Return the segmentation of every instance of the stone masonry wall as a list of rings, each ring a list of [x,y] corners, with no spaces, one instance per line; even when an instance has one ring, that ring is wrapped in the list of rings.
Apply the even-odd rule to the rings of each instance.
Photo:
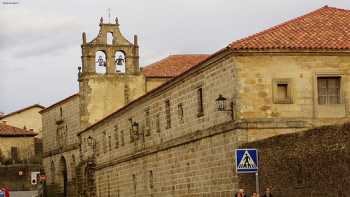
[[[4,158],[4,160],[10,159],[11,157],[11,149],[12,147],[16,147],[18,151],[18,159],[23,162],[32,159],[33,156],[35,156],[34,143],[34,137],[0,137],[0,148],[1,154]]]
[[[48,176],[47,184],[48,184],[49,193],[54,194],[52,193],[61,194],[63,191],[63,170],[67,169],[68,191],[70,197],[74,197],[76,194],[76,167],[80,160],[79,147],[79,143],[77,135],[80,129],[80,124],[79,97],[76,96],[42,113],[43,127],[43,150],[44,152],[43,165],[45,172]],[[60,108],[62,108],[62,118],[60,114]]]
[[[87,140],[90,135],[96,140],[96,145],[97,165],[102,164],[125,155],[134,154],[145,148],[161,144],[165,142],[212,126],[232,120],[230,113],[217,111],[215,100],[220,93],[231,98],[234,93],[234,76],[231,58],[223,58],[218,62],[216,67],[212,66],[204,72],[195,73],[194,77],[184,80],[175,86],[170,87],[162,94],[156,94],[152,96],[146,97],[140,102],[131,104],[118,113],[116,113],[99,123],[98,127],[91,128],[81,134],[82,144],[83,160],[92,155],[92,147],[88,145]],[[203,91],[203,114],[198,114],[198,90],[201,87]],[[167,99],[170,103],[170,111],[171,127],[167,128],[167,119],[165,111],[165,102]],[[131,132],[130,118],[139,124],[139,130],[137,134]],[[179,106],[182,105],[182,113],[180,113]],[[145,115],[148,109],[150,115]],[[149,117],[148,123],[146,122],[147,116]]]
[[[130,196],[130,180],[134,179],[140,186],[144,179],[140,178],[151,171],[159,183],[163,179],[169,182],[155,186],[158,196],[170,195],[172,193],[178,196],[184,195],[187,191],[196,194],[223,192],[229,194],[235,187],[235,179],[230,175],[231,161],[227,156],[229,147],[235,146],[231,138],[227,138],[227,146],[223,145],[211,155],[217,160],[208,166],[207,170],[212,169],[211,175],[209,171],[206,177],[201,177],[205,170],[196,173],[192,181],[188,177],[200,165],[206,165],[206,158],[202,156],[202,150],[210,151],[210,142],[205,140],[202,142],[200,134],[197,143],[204,145],[193,145],[191,141],[196,137],[196,132],[208,129],[216,125],[232,121],[231,112],[221,112],[217,111],[215,100],[221,93],[229,99],[233,99],[235,78],[232,63],[232,58],[224,57],[219,60],[214,59],[211,63],[217,66],[208,66],[208,68],[192,74],[193,77],[181,80],[178,84],[164,89],[164,94],[155,93],[151,96],[142,98],[143,100],[132,103],[98,124],[98,127],[92,127],[81,134],[83,160],[87,160],[92,154],[95,147],[96,159],[96,179],[98,196],[107,196],[117,184],[122,184],[122,196]],[[190,136],[176,147],[153,154],[149,156],[128,162],[115,163],[121,159],[131,157],[165,145],[171,141],[176,144],[182,136]],[[186,176],[186,184],[181,183],[185,178],[180,177],[177,184],[172,182],[174,172],[168,171],[172,168],[182,176]],[[202,88],[203,97],[203,113],[199,113],[198,89]],[[139,129],[137,133],[133,133],[131,129],[130,118],[139,124]],[[165,103],[168,99],[170,103],[170,127],[167,122],[166,109]],[[152,167],[145,169],[149,171],[142,171],[142,163],[159,166],[153,173]],[[117,169],[123,173],[118,176],[110,175],[108,169]],[[219,167],[222,171],[225,181],[213,174]],[[137,195],[148,193],[143,186],[137,187]],[[87,139],[91,136],[95,141],[95,146],[88,146]],[[209,179],[202,182],[207,186],[202,186],[199,179]],[[185,168],[189,168],[187,174],[181,174]],[[186,158],[180,158],[182,154],[189,154]],[[124,182],[116,180],[120,175]],[[184,161],[177,163],[172,163],[180,159]],[[137,171],[133,179],[132,172]],[[219,140],[213,136],[212,141]],[[218,156],[222,150],[224,155]],[[191,154],[195,158],[191,161]],[[109,176],[110,183],[106,182]],[[209,137],[211,131],[207,131]],[[206,191],[200,191],[205,187]],[[220,162],[224,161],[221,166]]]
[[[40,172],[42,166],[41,165],[29,164],[15,164],[17,165],[0,166],[0,188],[4,187],[8,187],[12,191],[19,191],[34,190],[36,189],[36,185],[32,185],[31,182],[31,172]],[[23,172],[20,175],[19,172]],[[5,177],[7,178],[2,178]]]
[[[234,63],[237,68],[237,79],[239,90],[238,110],[237,114],[239,118],[243,119],[270,118],[301,118],[312,121],[314,125],[319,125],[330,124],[341,121],[341,119],[345,119],[349,120],[350,114],[350,74],[350,57],[339,53],[257,53],[243,54],[235,54]],[[330,76],[341,77],[341,104],[322,105],[318,104],[317,77],[321,76]],[[276,103],[274,100],[274,92],[273,81],[282,81],[289,84],[291,101],[290,103]]]
[[[272,187],[273,196],[293,197],[298,196],[321,197],[346,197],[350,192],[350,123],[344,125],[332,126],[325,126],[302,132],[291,134],[277,136],[254,142],[244,144],[240,147],[258,148],[259,152],[259,162],[260,192],[266,187]],[[239,187],[246,189],[248,193],[255,190],[255,174],[239,175]]]
[[[217,135],[204,138],[157,152],[150,154],[146,154],[139,157],[136,156],[125,161],[121,161],[112,166],[97,170],[96,176],[97,186],[97,197],[105,197],[115,195],[120,197],[141,196],[156,196],[160,197],[169,196],[218,196],[229,197],[233,196],[237,186],[237,178],[234,171],[234,150],[238,145],[239,141],[238,139],[242,132],[238,130],[232,130]]]
[[[65,146],[72,145],[78,143],[78,139],[77,134],[80,130],[79,103],[79,97],[77,96],[70,99],[70,100],[59,105],[42,113],[43,129],[43,135],[44,139],[43,144],[43,149],[44,153],[46,153],[60,148],[60,143]],[[61,130],[61,136],[57,136],[57,130],[60,126]],[[62,109],[62,118],[60,115],[60,106]]]
[[[143,169],[147,169],[150,177],[168,180],[162,175],[154,174],[153,169],[146,166],[153,161],[158,160],[155,164],[160,170],[164,169],[166,174],[172,174],[170,166],[175,166],[178,159],[168,155],[179,154],[185,154],[182,150],[188,151],[194,148],[194,157],[201,154],[191,145],[186,148],[186,144],[191,144],[195,141],[206,144],[206,137],[216,139],[219,133],[214,134],[210,130],[208,135],[197,135],[197,132],[210,129],[222,124],[228,124],[234,119],[241,126],[235,129],[243,132],[238,135],[241,140],[231,143],[236,145],[244,141],[253,141],[281,134],[297,132],[323,124],[346,121],[348,113],[348,90],[344,88],[349,84],[347,57],[339,56],[315,56],[298,54],[294,55],[254,55],[240,56],[236,54],[221,53],[198,67],[179,77],[147,95],[114,113],[81,133],[82,160],[87,160],[95,155],[96,161],[96,171],[97,195],[106,196],[118,185],[122,188],[122,196],[131,196],[123,190],[134,191],[134,196],[150,193],[145,185],[139,186],[145,179],[139,178],[140,174],[145,177]],[[310,82],[316,78],[315,73],[325,73],[332,74],[337,73],[341,76],[342,86],[342,104],[332,106],[337,110],[331,110],[328,117],[320,116],[322,110],[330,106],[315,106],[315,84]],[[272,81],[277,77],[289,78],[293,101],[289,104],[273,104]],[[189,193],[211,195],[218,191],[223,192],[235,190],[237,185],[235,181],[221,183],[219,187],[224,186],[221,190],[216,187],[216,181],[211,181],[208,186],[216,189],[207,191],[203,186],[194,186],[198,189]],[[191,190],[185,192],[180,189],[176,189],[176,182],[171,182],[166,186],[159,186],[154,195],[163,196],[171,195],[184,196]],[[216,100],[220,94],[227,98],[227,104],[226,109],[231,109],[230,102],[233,102],[233,119],[230,112],[217,110]],[[199,103],[198,96],[200,88],[203,96],[203,113],[199,113],[198,109]],[[180,174],[188,172],[182,165],[177,169]],[[194,179],[189,184],[201,184],[196,174]],[[125,175],[109,175],[116,171],[125,171]],[[169,166],[163,164],[165,157],[170,157]],[[198,156],[199,165],[203,164],[205,157]],[[94,140],[93,145],[86,143],[91,136]],[[138,126],[135,132],[131,127],[135,122]],[[134,190],[126,189],[130,184],[134,185]],[[230,184],[233,189],[229,190],[225,184]],[[199,178],[201,173],[205,175],[207,171],[198,173]],[[117,177],[123,177],[120,182]],[[217,170],[218,175],[222,171]],[[283,63],[284,69],[280,68]],[[236,176],[232,174],[231,179]],[[232,145],[232,150],[236,147]]]

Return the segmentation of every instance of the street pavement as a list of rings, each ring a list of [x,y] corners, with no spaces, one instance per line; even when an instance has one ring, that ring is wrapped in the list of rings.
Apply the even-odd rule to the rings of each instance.
[[[12,191],[14,192],[10,192],[10,197],[35,197],[37,193],[36,191]]]

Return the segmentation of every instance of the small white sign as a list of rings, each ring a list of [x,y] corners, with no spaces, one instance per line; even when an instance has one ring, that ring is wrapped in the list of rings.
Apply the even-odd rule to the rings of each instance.
[[[39,174],[40,176],[40,172],[31,172],[31,183],[32,185],[36,185],[38,181],[37,178]]]

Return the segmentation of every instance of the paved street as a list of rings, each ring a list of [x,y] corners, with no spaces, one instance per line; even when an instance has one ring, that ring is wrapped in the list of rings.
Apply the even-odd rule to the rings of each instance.
[[[17,191],[15,192],[10,192],[10,196],[13,197],[29,197],[36,196],[36,191]]]

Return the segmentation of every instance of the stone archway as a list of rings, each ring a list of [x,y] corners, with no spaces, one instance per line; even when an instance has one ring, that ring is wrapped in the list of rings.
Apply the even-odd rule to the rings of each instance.
[[[87,197],[95,197],[96,195],[95,180],[95,176],[94,169],[95,165],[94,162],[89,161],[89,162],[83,164],[82,167],[82,182],[81,188],[82,196]]]
[[[68,197],[68,175],[67,164],[66,159],[62,156],[59,163],[59,169],[58,173],[59,179],[60,182],[58,183],[60,187],[59,194],[59,196],[66,197]]]

